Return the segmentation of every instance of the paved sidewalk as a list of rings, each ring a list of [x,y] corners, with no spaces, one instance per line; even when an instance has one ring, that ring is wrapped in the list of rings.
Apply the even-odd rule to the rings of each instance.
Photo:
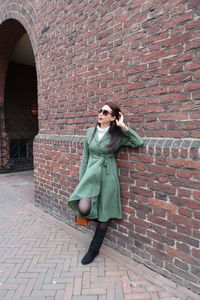
[[[33,201],[33,175],[31,171],[16,173],[0,174],[0,299],[27,300],[63,300],[120,300],[145,299],[157,300],[200,299],[199,296],[163,277],[134,261],[103,245],[99,255],[91,265],[83,266],[80,261],[85,252],[91,237],[58,220],[35,207]]]

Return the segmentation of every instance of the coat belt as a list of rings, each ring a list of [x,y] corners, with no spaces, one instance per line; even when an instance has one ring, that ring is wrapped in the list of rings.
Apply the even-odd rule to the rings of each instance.
[[[114,155],[112,154],[100,154],[99,156],[97,155],[91,155],[92,158],[99,159],[104,159],[102,160],[103,164],[103,165],[106,169],[106,174],[108,175],[110,174],[108,166],[108,161],[110,158],[114,158]]]

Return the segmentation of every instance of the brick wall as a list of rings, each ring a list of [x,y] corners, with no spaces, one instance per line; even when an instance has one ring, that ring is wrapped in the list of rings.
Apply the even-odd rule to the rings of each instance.
[[[119,174],[121,183],[124,219],[112,224],[108,233],[107,243],[179,283],[199,293],[200,273],[199,264],[200,252],[199,248],[200,234],[200,184],[199,161],[200,147],[199,143],[200,129],[199,80],[200,82],[199,61],[200,33],[199,0],[136,1],[37,1],[32,5],[21,0],[15,0],[16,4],[8,5],[11,1],[7,0],[1,5],[3,20],[9,17],[17,18],[28,32],[35,54],[38,78],[39,124],[40,131],[35,141],[35,194],[36,204],[73,225],[73,216],[66,203],[69,196],[78,182],[78,171],[82,147],[82,140],[87,128],[96,122],[96,109],[107,100],[120,103],[130,126],[145,138],[145,146],[139,150],[123,149],[118,155]]]
[[[187,139],[146,138],[144,147],[138,151],[125,148],[118,153],[118,163],[122,194],[122,201],[124,216],[122,221],[113,222],[107,236],[107,243],[127,255],[146,265],[194,291],[199,293],[199,265],[200,253],[199,246],[200,234],[199,230],[200,220],[199,202],[200,198],[200,163],[197,159],[200,146],[200,141]],[[43,207],[47,211],[74,226],[74,216],[66,202],[78,182],[77,176],[82,148],[81,137],[53,135],[39,135],[35,141],[35,153],[37,153],[35,161],[36,204]]]

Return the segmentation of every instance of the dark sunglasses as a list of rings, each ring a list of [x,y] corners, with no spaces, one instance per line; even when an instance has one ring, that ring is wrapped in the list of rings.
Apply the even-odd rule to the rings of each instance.
[[[102,108],[98,110],[99,114],[102,114],[104,116],[108,116],[106,115],[111,114],[108,110],[104,109],[102,109]]]

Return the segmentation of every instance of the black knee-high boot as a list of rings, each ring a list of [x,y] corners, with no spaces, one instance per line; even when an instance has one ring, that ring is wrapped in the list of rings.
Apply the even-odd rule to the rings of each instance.
[[[99,251],[106,233],[107,229],[107,227],[103,229],[99,226],[98,225],[100,224],[98,224],[93,238],[90,245],[88,250],[84,257],[83,257],[82,261],[81,261],[83,265],[85,265],[91,263],[94,259],[99,253]]]

